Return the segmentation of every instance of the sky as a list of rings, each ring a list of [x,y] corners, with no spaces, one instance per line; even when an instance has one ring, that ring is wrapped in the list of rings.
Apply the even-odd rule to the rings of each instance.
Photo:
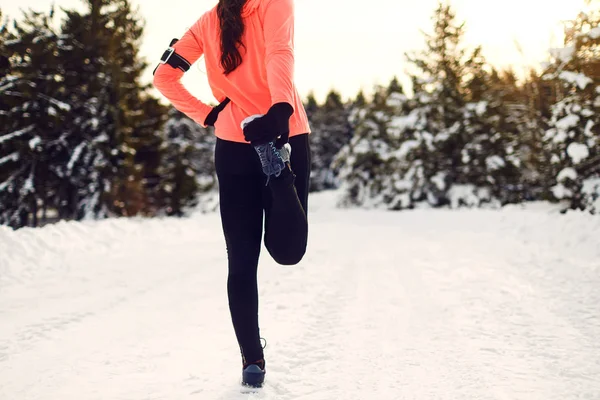
[[[296,0],[296,55],[295,80],[300,93],[304,98],[311,90],[320,101],[331,88],[339,91],[344,98],[354,97],[361,88],[368,94],[376,84],[387,84],[393,76],[398,76],[403,83],[407,83],[404,73],[407,67],[405,53],[423,48],[424,42],[422,31],[429,32],[432,26],[431,18],[438,0],[370,0],[366,1],[334,0]],[[466,23],[465,43],[470,46],[482,45],[487,60],[498,67],[513,65],[517,72],[524,72],[526,64],[536,66],[547,59],[548,49],[562,45],[562,28],[561,21],[571,19],[584,7],[584,0],[452,0],[458,19]],[[144,76],[144,81],[150,81],[153,68],[172,38],[181,36],[204,12],[216,4],[216,0],[134,0],[147,24],[141,53],[151,64]],[[201,60],[184,76],[184,82],[192,93],[208,103],[215,101],[208,87],[204,67]],[[12,17],[18,17],[21,9],[48,10],[49,0],[0,0],[0,10]],[[64,7],[81,7],[81,0],[55,0],[56,5]]]

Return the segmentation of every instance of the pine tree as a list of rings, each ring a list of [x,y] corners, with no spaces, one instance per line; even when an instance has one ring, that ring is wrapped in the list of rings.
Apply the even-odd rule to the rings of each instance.
[[[460,173],[455,184],[461,184],[471,192],[472,205],[480,205],[482,201],[491,202],[496,201],[502,204],[520,202],[523,196],[520,173],[521,161],[518,151],[517,127],[511,117],[503,91],[505,86],[496,70],[487,71],[484,59],[480,59],[473,62],[472,77],[468,82],[466,93],[467,102],[463,111],[463,124],[467,140],[461,152],[462,164]],[[477,52],[475,56],[480,57]]]
[[[0,8],[0,79],[4,79],[8,74],[10,70],[10,66],[8,50],[6,48],[6,41],[10,39],[10,34],[8,30],[8,25],[9,21],[5,19],[2,14],[2,10]]]
[[[566,201],[571,209],[586,209],[592,212],[600,212],[600,117],[600,57],[597,52],[600,47],[600,10],[595,10],[587,14],[582,13],[568,27],[564,48],[554,52],[555,59],[546,76],[547,79],[554,79],[561,85],[562,91],[558,93],[557,102],[553,105],[549,128],[545,137],[545,143],[551,156],[552,191],[556,199]]]
[[[63,29],[64,46],[61,55],[65,63],[65,85],[73,89],[68,94],[68,103],[74,104],[75,125],[80,132],[72,145],[72,156],[67,164],[65,173],[71,177],[70,187],[67,191],[75,191],[73,206],[78,218],[88,214],[99,217],[113,214],[120,215],[134,215],[151,209],[153,201],[148,198],[156,187],[145,188],[148,179],[155,175],[160,144],[159,132],[163,119],[161,115],[164,111],[153,98],[147,94],[149,87],[142,87],[139,83],[140,76],[147,65],[138,55],[143,26],[140,18],[127,0],[84,0],[89,9],[83,14],[75,10],[68,10]],[[144,167],[140,162],[146,162],[150,158],[152,167]],[[143,155],[136,158],[137,149],[142,149]]]
[[[312,160],[310,190],[313,191],[332,189],[337,187],[337,172],[331,165],[334,158],[343,146],[349,142],[353,134],[349,120],[349,110],[347,105],[342,100],[340,94],[333,90],[329,92],[323,105],[319,106],[317,110],[312,113],[311,126],[314,133],[310,135],[311,143],[310,142]],[[313,110],[314,106],[309,97],[309,110]]]
[[[403,130],[399,135],[401,139],[402,156],[406,159],[401,171],[403,187],[407,188],[409,194],[407,202],[412,205],[425,202],[432,206],[478,206],[484,203],[497,201],[504,202],[510,201],[509,191],[519,182],[518,169],[518,158],[514,153],[513,137],[504,106],[496,98],[492,89],[493,73],[486,64],[479,47],[470,52],[463,47],[464,25],[457,23],[454,12],[448,4],[440,3],[434,14],[434,34],[426,36],[426,50],[416,55],[409,55],[408,59],[415,71],[412,75],[414,97],[410,116],[401,122]]]
[[[8,142],[13,140],[19,135],[15,132],[19,132],[14,129],[15,124],[10,118],[12,114],[13,102],[9,98],[8,94],[11,90],[15,90],[17,77],[11,73],[11,67],[9,59],[11,55],[7,45],[14,39],[14,35],[8,30],[8,20],[3,19],[1,9],[0,12],[0,55],[2,58],[2,67],[0,70],[0,224],[5,224],[10,221],[18,199],[13,187],[17,179],[16,172],[16,164],[21,156],[16,149],[16,145],[12,145]]]
[[[308,120],[312,123],[313,120],[315,115],[319,108],[318,103],[315,97],[313,92],[310,92],[307,97],[306,101],[304,105]]]
[[[135,115],[139,120],[134,127],[131,139],[131,145],[135,150],[135,155],[133,160],[137,172],[141,179],[142,184],[141,189],[145,194],[145,200],[143,208],[143,213],[147,215],[154,215],[162,210],[160,186],[161,177],[159,171],[162,161],[162,150],[164,143],[164,136],[163,134],[164,124],[168,116],[165,106],[161,105],[158,101],[146,92],[147,88],[140,95],[139,109]]]
[[[12,65],[9,71],[0,59],[0,70],[9,72],[0,76],[0,210],[0,223],[7,223],[15,227],[37,224],[38,213],[45,217],[47,208],[57,209],[59,219],[66,219],[115,215],[155,214],[160,207],[159,171],[162,141],[161,128],[165,120],[166,110],[150,93],[150,85],[140,85],[140,78],[147,65],[138,55],[143,28],[142,21],[127,0],[84,0],[88,11],[65,10],[66,16],[60,32],[55,29],[53,9],[49,14],[29,12],[10,31],[4,23],[0,29],[2,53],[9,55]]]
[[[131,174],[118,177],[117,186],[130,185],[132,178],[141,184],[132,191],[124,191],[120,199],[129,200],[131,195],[141,197],[139,206],[123,210],[129,215],[134,215],[141,212],[147,214],[154,212],[156,199],[152,199],[154,186],[148,186],[147,178],[155,175],[159,164],[161,141],[161,129],[166,119],[166,108],[159,103],[157,99],[149,95],[151,84],[141,85],[140,78],[149,64],[139,56],[139,50],[143,33],[144,23],[139,14],[139,10],[133,10],[129,0],[111,0],[108,5],[109,14],[112,22],[116,28],[110,44],[111,58],[111,73],[115,78],[117,96],[119,100],[120,116],[120,123],[126,145],[133,150],[129,153],[133,155],[125,160]]]
[[[507,70],[497,76],[493,88],[499,101],[504,105],[506,122],[511,128],[514,136],[509,140],[515,145],[512,149],[518,160],[514,163],[519,166],[520,181],[516,193],[523,200],[548,200],[549,188],[547,176],[547,168],[549,164],[548,153],[544,150],[543,141],[544,132],[548,129],[547,122],[550,115],[550,105],[547,100],[551,96],[552,90],[547,81],[544,81],[536,70],[531,69],[523,83],[518,83],[516,75],[512,70]]]
[[[57,57],[58,49],[58,35],[53,27],[53,10],[48,14],[31,11],[23,14],[23,21],[14,24],[14,32],[9,32],[3,27],[4,50],[11,58],[10,74],[4,76],[0,82],[2,121],[0,129],[0,176],[2,180],[0,187],[0,222],[17,228],[25,226],[37,226],[40,205],[44,219],[46,209],[50,206],[59,177],[57,173],[56,166],[67,153],[64,144],[65,126],[71,106],[59,100],[63,90]]]
[[[397,150],[398,146],[398,139],[395,135],[394,118],[408,113],[408,100],[395,77],[387,88],[377,86],[372,103],[367,103],[362,92],[357,96],[352,108],[351,120],[355,128],[355,133],[350,143],[343,147],[336,157],[334,164],[340,171],[341,190],[342,195],[338,204],[343,207],[351,207],[360,206],[370,208],[387,208],[392,209],[403,208],[404,190],[397,185],[399,165]]]
[[[171,109],[167,123],[165,124],[161,163],[159,170],[160,177],[162,206],[167,215],[180,216],[185,215],[186,211],[198,204],[202,197],[215,192],[217,188],[217,181],[213,158],[213,152],[215,137],[211,129],[203,128],[175,109]]]
[[[463,90],[465,78],[468,74],[470,66],[467,61],[475,59],[460,46],[464,32],[464,24],[457,24],[454,12],[449,5],[440,3],[434,13],[434,31],[432,35],[426,34],[426,50],[414,55],[407,55],[408,61],[413,65],[415,72],[412,76],[415,105],[413,112],[414,126],[407,126],[402,140],[411,144],[407,156],[409,163],[403,172],[413,180],[411,202],[427,202],[433,206],[439,206],[449,203],[449,190],[459,177],[462,160],[462,150],[468,140],[464,129],[463,112],[466,102]]]
[[[357,128],[361,121],[364,117],[364,113],[368,106],[368,103],[363,91],[361,89],[355,98],[355,99],[351,101],[349,105],[348,116],[348,120],[351,131],[355,134]]]
[[[442,168],[438,160],[442,156],[435,140],[436,133],[442,131],[439,122],[436,118],[439,114],[440,107],[435,103],[436,99],[423,89],[424,82],[414,76],[412,76],[414,95],[410,102],[409,112],[404,115],[397,115],[390,123],[395,131],[394,136],[398,138],[395,152],[397,168],[393,185],[398,193],[398,200],[393,209],[414,208],[418,203],[428,202],[434,205],[441,203],[439,199],[445,197],[446,183],[443,179],[439,179]]]

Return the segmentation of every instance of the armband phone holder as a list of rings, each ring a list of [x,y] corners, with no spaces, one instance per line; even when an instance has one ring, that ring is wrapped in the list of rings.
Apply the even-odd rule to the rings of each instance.
[[[159,64],[153,71],[153,75],[154,75],[159,66],[163,64],[167,64],[176,69],[179,69],[186,73],[190,69],[191,65],[187,60],[176,52],[173,46],[177,43],[178,39],[174,38],[171,42],[169,48],[165,51],[161,57]]]

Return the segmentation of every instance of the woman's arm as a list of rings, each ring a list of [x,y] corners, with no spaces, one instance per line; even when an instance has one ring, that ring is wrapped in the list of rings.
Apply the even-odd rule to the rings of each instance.
[[[206,128],[205,121],[207,116],[212,111],[212,107],[195,98],[181,83],[181,79],[184,73],[182,70],[174,68],[167,64],[163,64],[158,67],[155,73],[153,81],[154,85],[173,105],[178,110],[183,113],[202,126]],[[192,65],[200,58],[203,53],[202,39],[194,34],[196,26],[200,21],[198,21],[192,28],[188,30],[178,42],[173,46],[177,54],[184,58]]]
[[[266,50],[266,57],[265,62],[267,74],[267,79],[271,95],[271,101],[272,105],[279,103],[286,103],[290,105],[293,111],[294,103],[294,7],[293,0],[270,0],[265,7],[263,19],[264,23],[264,35]]]

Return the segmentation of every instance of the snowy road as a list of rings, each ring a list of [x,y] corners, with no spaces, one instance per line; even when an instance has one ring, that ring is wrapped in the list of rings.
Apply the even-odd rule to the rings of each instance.
[[[40,230],[0,231],[0,400],[58,399],[224,399],[385,399],[457,399],[532,400],[600,399],[600,219],[583,214],[561,216],[544,210],[379,212],[357,211],[331,211],[315,196],[311,222],[310,252],[297,267],[278,267],[263,252],[260,273],[262,335],[267,338],[267,385],[255,394],[242,394],[238,385],[240,362],[229,318],[225,289],[226,259],[218,215],[198,216],[186,220],[112,221],[50,226]]]

